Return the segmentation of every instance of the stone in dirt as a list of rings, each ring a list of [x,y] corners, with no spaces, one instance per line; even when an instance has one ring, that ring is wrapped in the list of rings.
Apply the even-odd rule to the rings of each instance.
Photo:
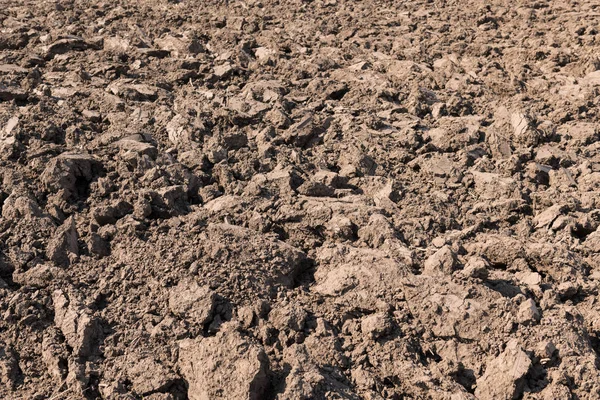
[[[178,364],[182,375],[189,385],[188,396],[190,400],[228,399],[251,400],[260,400],[264,398],[268,384],[268,376],[269,368],[268,359],[262,347],[249,340],[236,331],[221,331],[214,337],[183,340],[179,344],[179,359]]]

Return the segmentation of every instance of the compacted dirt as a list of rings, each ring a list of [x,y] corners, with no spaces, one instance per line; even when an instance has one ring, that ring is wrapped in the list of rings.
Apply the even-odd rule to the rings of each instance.
[[[192,0],[0,0],[0,399],[294,400],[299,399],[600,399],[600,131],[598,105],[600,90],[599,1],[421,0],[252,0],[223,2]]]

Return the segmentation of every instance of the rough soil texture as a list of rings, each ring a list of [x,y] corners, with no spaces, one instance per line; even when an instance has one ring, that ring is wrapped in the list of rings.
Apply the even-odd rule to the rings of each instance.
[[[0,0],[0,399],[296,400],[301,399],[540,399],[600,399],[600,114],[599,1],[532,1],[231,0],[227,3],[195,0]]]

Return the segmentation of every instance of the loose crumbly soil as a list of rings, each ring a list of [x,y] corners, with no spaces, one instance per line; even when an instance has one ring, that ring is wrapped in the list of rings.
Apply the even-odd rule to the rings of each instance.
[[[537,1],[232,0],[225,2],[190,0],[0,0],[0,399],[294,400],[299,399],[600,399],[600,131],[598,105],[600,90],[599,1]]]

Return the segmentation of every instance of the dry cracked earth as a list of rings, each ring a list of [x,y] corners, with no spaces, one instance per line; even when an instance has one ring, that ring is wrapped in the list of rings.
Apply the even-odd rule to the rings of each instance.
[[[507,400],[600,399],[600,113],[600,1],[482,0],[231,0],[227,2],[191,0],[0,0],[0,399],[230,400],[381,399]]]

